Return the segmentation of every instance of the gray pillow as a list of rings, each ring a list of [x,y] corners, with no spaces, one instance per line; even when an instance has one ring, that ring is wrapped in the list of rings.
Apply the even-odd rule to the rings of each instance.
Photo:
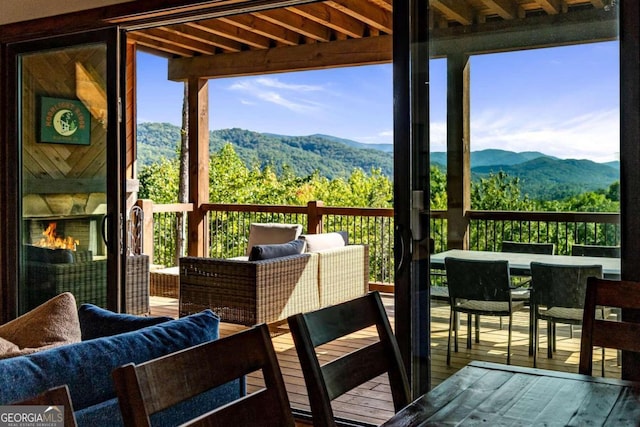
[[[286,243],[266,245],[254,245],[249,256],[249,261],[254,261],[270,259],[299,254],[303,253],[305,246],[305,241],[298,239]]]

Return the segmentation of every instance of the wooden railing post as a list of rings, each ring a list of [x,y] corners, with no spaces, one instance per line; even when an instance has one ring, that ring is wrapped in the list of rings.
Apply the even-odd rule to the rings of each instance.
[[[154,243],[154,236],[153,201],[144,199],[138,199],[136,203],[143,211],[143,236],[141,252],[149,256],[149,263],[153,265]]]
[[[311,234],[315,234],[322,233],[323,227],[322,215],[321,208],[325,206],[322,201],[311,201],[307,203],[307,217],[308,221],[307,228],[307,233]]]

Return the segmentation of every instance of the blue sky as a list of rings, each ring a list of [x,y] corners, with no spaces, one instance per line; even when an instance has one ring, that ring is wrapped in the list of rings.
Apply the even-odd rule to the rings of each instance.
[[[539,151],[562,158],[589,159],[600,162],[618,160],[619,122],[619,93],[618,42],[608,42],[567,47],[475,56],[471,60],[471,150],[498,148],[513,151]],[[217,79],[209,81],[210,125],[211,130],[236,127],[255,131],[291,135],[327,134],[366,143],[393,143],[392,66],[388,64],[238,78]],[[138,59],[138,121],[143,122],[165,122],[180,125],[183,84],[166,80],[167,60],[140,52]],[[430,68],[431,151],[445,151],[446,123],[446,60],[431,60]]]

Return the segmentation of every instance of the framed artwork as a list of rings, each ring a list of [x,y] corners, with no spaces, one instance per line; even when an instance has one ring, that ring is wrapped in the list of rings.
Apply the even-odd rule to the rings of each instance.
[[[40,97],[40,118],[39,122],[40,130],[40,137],[39,142],[46,143],[53,143],[87,145],[90,145],[90,125],[91,117],[88,110],[81,101],[74,99],[67,99],[47,97]]]

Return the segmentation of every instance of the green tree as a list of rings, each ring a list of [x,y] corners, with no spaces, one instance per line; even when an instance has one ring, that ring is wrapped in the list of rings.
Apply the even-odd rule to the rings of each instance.
[[[502,171],[497,173],[492,173],[486,178],[482,178],[477,182],[472,182],[471,187],[471,208],[477,210],[497,210],[528,211],[533,210],[535,203],[528,199],[528,197],[521,194],[520,187],[520,180],[516,177],[511,177]]]
[[[447,209],[447,180],[446,173],[442,171],[439,167],[432,165],[430,168],[430,208],[433,210],[443,210]]]

